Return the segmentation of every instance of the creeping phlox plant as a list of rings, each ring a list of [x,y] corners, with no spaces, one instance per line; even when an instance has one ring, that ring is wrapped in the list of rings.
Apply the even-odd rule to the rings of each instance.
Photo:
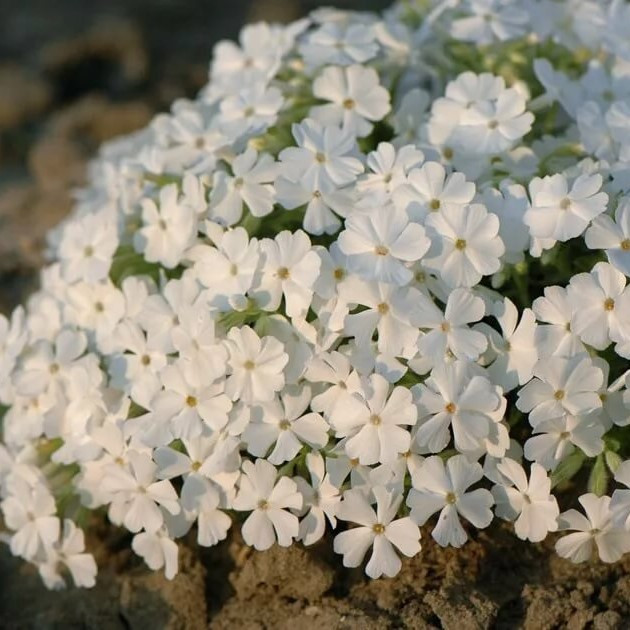
[[[96,562],[85,549],[83,530],[100,515],[129,531],[133,551],[171,579],[178,571],[177,539],[190,533],[203,546],[215,545],[235,522],[246,543],[260,549],[318,542],[328,529],[345,566],[364,566],[369,577],[395,576],[404,557],[421,553],[420,527],[427,523],[437,544],[461,547],[475,528],[486,528],[495,517],[513,522],[516,536],[536,543],[553,531],[558,554],[579,563],[595,555],[611,563],[630,550],[630,267],[630,5],[614,0],[422,0],[399,3],[382,16],[322,9],[287,27],[259,23],[243,29],[239,43],[221,42],[215,48],[208,84],[194,101],[180,100],[140,133],[106,145],[91,166],[89,187],[78,193],[74,213],[50,235],[51,264],[42,272],[41,289],[1,324],[0,399],[4,406],[0,470],[4,538],[13,553],[36,565],[48,587],[62,587],[67,571],[80,587],[95,584]]]

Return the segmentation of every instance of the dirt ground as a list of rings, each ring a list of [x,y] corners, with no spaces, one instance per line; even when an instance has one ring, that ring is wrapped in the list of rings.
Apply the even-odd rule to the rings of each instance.
[[[462,550],[442,549],[432,542],[429,529],[423,530],[423,554],[404,562],[402,572],[393,580],[368,581],[361,569],[347,570],[333,554],[330,538],[311,548],[295,547],[259,553],[244,546],[237,531],[214,549],[200,549],[184,540],[180,555],[180,574],[171,582],[150,571],[129,550],[129,536],[104,525],[90,535],[89,544],[101,568],[95,589],[47,592],[33,569],[12,558],[4,546],[0,546],[0,628],[15,629],[233,629],[439,628],[465,630],[480,628],[573,629],[630,629],[630,557],[611,567],[598,562],[575,566],[554,556],[552,539],[541,545],[522,544],[505,526],[497,522],[483,532],[471,533],[472,539]],[[71,208],[71,190],[83,181],[86,161],[103,140],[140,127],[177,96],[192,96],[205,80],[211,44],[220,37],[234,37],[243,21],[257,19],[285,19],[297,17],[316,3],[287,0],[232,0],[228,14],[221,2],[113,0],[94,3],[90,11],[77,11],[75,0],[17,2],[0,0],[3,21],[0,25],[0,310],[7,312],[35,287],[46,232]],[[346,2],[335,3],[345,7],[377,8],[387,2]]]

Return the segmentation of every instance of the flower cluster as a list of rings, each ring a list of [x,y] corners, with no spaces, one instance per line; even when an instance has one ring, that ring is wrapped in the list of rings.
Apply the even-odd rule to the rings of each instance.
[[[171,579],[178,571],[178,539],[191,532],[202,546],[216,545],[237,524],[246,543],[262,550],[274,545],[314,544],[330,529],[345,567],[362,565],[371,578],[398,573],[402,557],[420,553],[420,526],[428,524],[438,545],[462,546],[474,528],[486,528],[495,516],[513,522],[517,537],[535,542],[558,530],[557,553],[578,563],[596,553],[610,563],[630,549],[630,241],[630,7],[615,0],[435,0],[395,5],[382,16],[325,9],[288,26],[253,24],[242,30],[239,43],[221,42],[215,48],[208,84],[195,100],[180,100],[142,131],[104,146],[70,217],[49,235],[50,265],[41,272],[41,289],[0,324],[0,401],[3,405],[0,490],[5,539],[13,553],[36,565],[49,588],[63,586],[66,570],[80,587],[94,585],[97,565],[85,548],[83,530],[99,513],[129,532],[134,552]],[[568,486],[578,490],[580,504],[561,513],[556,496]]]

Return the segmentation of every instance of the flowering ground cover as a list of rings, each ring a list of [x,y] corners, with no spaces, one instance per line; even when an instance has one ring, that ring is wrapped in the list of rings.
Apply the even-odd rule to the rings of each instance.
[[[344,567],[362,566],[369,577],[396,576],[403,561],[432,545],[460,547],[495,518],[513,522],[516,537],[538,543],[552,531],[556,553],[577,563],[597,556],[614,563],[630,550],[627,360],[630,355],[628,155],[628,54],[623,31],[626,5],[584,3],[566,27],[564,3],[472,2],[454,9],[446,2],[396,5],[382,16],[323,10],[287,27],[257,24],[244,28],[239,45],[225,41],[216,46],[209,82],[195,101],[178,101],[140,133],[103,147],[72,215],[49,235],[51,263],[42,273],[41,290],[3,323],[2,388],[3,405],[2,510],[11,552],[36,565],[47,586],[62,587],[67,572],[80,587],[95,584],[97,565],[84,544],[83,530],[100,514],[132,534],[131,547],[151,567],[172,578],[178,570],[178,539],[192,532],[200,546],[213,546],[235,525],[254,549],[317,543],[326,532]]]

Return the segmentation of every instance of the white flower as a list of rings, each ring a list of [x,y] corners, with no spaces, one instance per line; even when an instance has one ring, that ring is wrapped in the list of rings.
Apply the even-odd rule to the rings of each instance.
[[[477,44],[490,44],[496,41],[503,41],[515,39],[525,34],[529,21],[529,16],[527,10],[520,8],[515,0],[467,0],[463,6],[465,17],[460,17],[451,22],[450,33],[456,39],[473,42]]]
[[[429,214],[426,223],[432,241],[437,244],[437,250],[434,256],[431,250],[424,262],[427,268],[436,272],[451,287],[471,287],[478,283],[483,276],[495,273],[500,267],[500,258],[506,250],[499,235],[499,221],[496,215],[487,212],[486,208],[480,204],[471,204],[464,208],[446,207],[437,212]]]
[[[438,308],[430,298],[424,295],[419,295],[413,305],[411,321],[425,331],[418,341],[418,348],[424,356],[431,357],[436,365],[446,360],[448,354],[459,359],[475,360],[486,350],[487,342],[485,335],[478,331],[472,330],[466,325],[484,318],[485,306],[483,300],[466,289],[461,288],[453,290],[449,295],[444,313]]]
[[[350,132],[341,130],[336,126],[322,126],[319,122],[307,118],[302,123],[293,125],[292,132],[298,147],[289,147],[282,150],[279,155],[281,162],[281,173],[294,183],[302,179],[305,185],[314,190],[327,190],[352,183],[363,170],[363,166],[359,160],[348,155],[354,147],[355,137]]]
[[[538,359],[538,354],[535,341],[537,325],[535,321],[535,315],[531,309],[524,309],[519,323],[518,312],[516,307],[508,297],[501,302],[496,303],[493,314],[501,326],[502,336],[487,325],[481,324],[478,328],[487,334],[492,352],[496,356],[488,369],[493,382],[499,384],[505,392],[512,390],[518,385],[525,385],[532,377],[534,367]]]
[[[497,469],[509,483],[504,485],[494,485],[492,492],[496,505],[496,514],[507,520],[514,521],[515,533],[520,539],[535,542],[543,541],[549,531],[556,531],[557,525],[556,520],[559,514],[559,510],[556,498],[550,495],[551,483],[543,467],[535,463],[531,467],[529,482],[522,466],[512,459],[506,458],[497,464]]]
[[[612,495],[610,506],[614,526],[626,530],[630,530],[630,490],[624,489],[615,489]],[[630,461],[626,460],[621,463],[616,470],[614,476],[615,481],[630,488]]]
[[[320,453],[311,452],[306,455],[305,463],[310,476],[310,483],[301,477],[293,477],[303,498],[303,506],[302,511],[306,514],[301,518],[298,537],[306,546],[313,544],[323,537],[327,518],[333,530],[336,526],[336,515],[341,498],[338,488],[331,483],[330,474],[326,472],[323,458]]]
[[[9,483],[9,494],[0,504],[6,526],[14,532],[11,537],[10,544],[11,553],[29,559],[33,558],[46,546],[52,545],[59,538],[59,519],[55,516],[56,510],[55,500],[47,488],[40,482],[35,483],[32,488],[22,477],[14,476]]]
[[[276,481],[277,472],[274,466],[265,460],[257,459],[255,463],[248,461],[243,462],[238,494],[233,503],[234,510],[251,511],[241,530],[246,543],[253,546],[258,550],[266,550],[276,542],[281,546],[288,547],[299,534],[299,519],[286,509],[298,509],[302,507],[303,500],[294,481],[285,476]]]
[[[262,22],[255,24],[251,24],[243,28],[239,36],[240,46],[233,42],[224,40],[219,42],[214,49],[214,56],[211,68],[212,76],[216,77],[218,83],[230,86],[242,86],[254,84],[259,81],[266,81],[271,78],[278,68],[285,44],[280,36],[276,27]]]
[[[566,413],[577,415],[598,409],[603,405],[597,392],[603,384],[603,373],[588,356],[578,355],[571,358],[551,357],[538,361],[533,372],[534,378],[519,391],[516,405],[519,410],[529,414],[529,421],[533,428],[543,421],[564,416]]]
[[[180,493],[181,505],[186,514],[199,516],[203,513],[205,517],[216,510],[219,500],[218,490],[227,505],[234,496],[234,485],[239,474],[240,460],[238,450],[239,440],[226,432],[203,435],[193,440],[182,439],[187,455],[168,447],[158,447],[153,453],[153,457],[158,467],[157,475],[159,479],[171,479],[181,476],[184,480]],[[205,539],[207,533],[199,530],[198,534]],[[222,518],[213,520],[226,520]]]
[[[304,443],[313,448],[322,448],[328,443],[328,423],[317,413],[305,413],[309,405],[312,394],[308,386],[296,391],[286,390],[280,398],[253,408],[252,419],[243,433],[242,438],[247,445],[249,452],[258,457],[264,457],[273,464],[278,465],[291,460],[297,455]],[[273,450],[267,454],[273,444]]]
[[[197,501],[197,541],[199,545],[208,547],[213,546],[226,538],[231,524],[231,520],[229,516],[219,508],[220,502],[220,495],[216,488],[205,482],[203,494]]]
[[[340,292],[344,301],[367,307],[359,312],[348,314],[344,321],[344,331],[346,335],[353,337],[359,347],[369,346],[375,330],[379,333],[377,346],[380,352],[396,356],[401,355],[414,345],[418,336],[418,328],[411,323],[414,305],[419,298],[419,293],[416,289],[375,282],[351,282]]]
[[[394,192],[406,182],[409,172],[422,164],[424,157],[423,153],[413,145],[406,145],[398,149],[388,142],[379,142],[377,149],[368,153],[366,161],[369,172],[359,178],[356,189],[359,194],[359,205],[363,207],[373,207],[392,198]]]
[[[213,180],[213,186],[210,198],[209,216],[212,220],[224,225],[233,225],[241,220],[244,204],[254,217],[262,217],[271,213],[274,205],[274,191],[272,183],[276,175],[276,164],[272,156],[268,154],[259,154],[252,148],[248,148],[245,152],[235,157],[231,164],[233,176],[228,175],[225,171],[216,171]]]
[[[522,185],[510,183],[508,179],[501,182],[499,190],[492,188],[488,188],[482,192],[482,200],[490,212],[498,216],[500,221],[499,235],[505,246],[505,252],[504,257],[506,262],[515,263],[520,262],[523,258],[523,252],[527,251],[530,243],[530,237],[529,230],[522,219],[529,206],[526,189]]]
[[[390,110],[389,92],[379,84],[379,76],[373,68],[366,68],[360,65],[355,64],[344,68],[333,66],[326,67],[313,83],[313,94],[318,98],[332,103],[311,108],[310,116],[326,125],[337,125],[356,136],[363,137],[369,135],[373,127],[372,122],[381,120]]]
[[[556,542],[555,549],[561,557],[569,559],[574,563],[578,563],[590,560],[596,550],[601,560],[605,562],[614,562],[620,559],[622,555],[630,550],[630,533],[614,527],[611,518],[610,497],[606,496],[598,497],[593,493],[583,494],[578,500],[584,509],[585,516],[573,508],[562,513],[558,520],[558,530],[572,530],[576,532],[562,537]]]
[[[149,568],[155,571],[164,567],[165,577],[170,580],[174,578],[178,571],[178,545],[171,539],[166,530],[163,528],[155,532],[142,532],[135,535],[131,544],[133,551],[138,555],[143,558]]]
[[[477,154],[491,154],[500,153],[508,150],[514,146],[516,142],[530,131],[535,117],[526,111],[526,100],[521,91],[514,87],[502,90],[495,100],[483,100],[475,102],[461,112],[459,123],[450,141],[459,146],[463,147],[466,152]]]
[[[399,147],[411,143],[415,144],[419,142],[421,137],[421,131],[424,131],[424,125],[426,113],[430,100],[429,94],[425,91],[416,87],[410,90],[403,96],[397,109],[390,117],[391,123],[397,135],[391,140],[394,146]]]
[[[337,409],[341,407],[345,398],[361,391],[361,384],[359,376],[352,368],[349,359],[338,351],[324,353],[311,360],[304,375],[306,379],[313,383],[327,384],[326,389],[313,397],[310,403],[311,409],[322,414],[334,423],[333,417],[338,413]]]
[[[249,403],[269,401],[273,399],[275,392],[280,390],[284,385],[284,379],[283,370],[288,361],[288,357],[284,350],[283,344],[276,339],[271,337],[260,338],[250,327],[246,326],[241,328],[232,328],[228,333],[226,343],[229,354],[230,373],[225,385],[226,394],[234,401],[239,400]]]
[[[149,533],[154,533],[161,527],[164,521],[163,514],[158,505],[163,507],[172,514],[179,513],[180,507],[176,493],[171,483],[165,480],[156,481],[157,466],[148,455],[138,452],[130,452],[128,456],[129,468],[124,468],[116,464],[112,464],[105,469],[106,473],[101,482],[103,491],[113,494],[113,508],[121,517],[122,524],[130,531],[134,533],[144,529]]]
[[[227,351],[216,335],[215,324],[207,307],[200,304],[193,306],[186,306],[179,310],[178,316],[179,324],[172,332],[173,345],[179,354],[180,366],[187,381],[198,387],[209,384],[223,376],[226,370]]]
[[[68,300],[65,306],[65,316],[69,323],[74,323],[87,330],[93,332],[105,342],[124,315],[125,307],[123,294],[108,280],[95,284],[91,284],[80,282],[68,287]]]
[[[147,332],[149,337],[155,337],[155,343],[171,352],[175,351],[172,341],[172,333],[175,325],[179,323],[179,311],[185,307],[193,305],[199,297],[200,289],[199,283],[191,276],[185,275],[181,278],[168,281],[159,294],[152,294],[145,298],[144,302],[135,316],[138,322]]]
[[[417,417],[417,411],[412,401],[411,391],[403,387],[395,387],[390,394],[390,386],[386,379],[378,374],[372,374],[368,381],[364,386],[364,401],[359,398],[348,398],[340,402],[339,411],[334,427],[338,437],[349,437],[345,444],[345,451],[350,458],[357,458],[361,464],[390,463],[396,460],[398,454],[409,451],[410,433],[400,425],[413,425]]]
[[[529,227],[533,237],[566,241],[582,234],[590,222],[605,210],[609,195],[600,191],[602,184],[602,176],[598,174],[578,176],[572,183],[570,188],[566,178],[562,173],[542,178],[534,178],[529,185],[529,192],[531,199],[531,207],[525,214],[523,220]]]
[[[240,226],[225,232],[217,246],[197,245],[188,252],[188,256],[195,263],[193,269],[200,283],[208,289],[207,297],[210,304],[225,312],[244,303],[246,295],[252,285],[255,273],[258,267],[260,255],[258,242],[255,238],[250,240],[245,229]]]
[[[330,22],[324,24],[309,34],[304,42],[300,45],[299,50],[308,65],[315,66],[328,64],[347,65],[355,63],[363,63],[374,57],[378,50],[378,45],[375,41],[374,30],[365,25],[351,22],[347,24]]]
[[[161,188],[159,196],[159,206],[151,199],[145,197],[142,201],[142,214],[143,226],[134,236],[134,245],[138,251],[142,253],[148,262],[158,262],[168,268],[176,267],[180,262],[186,249],[190,245],[196,229],[194,210],[187,205],[179,202],[177,185],[170,184]]]
[[[313,286],[318,277],[322,260],[312,248],[309,237],[301,230],[294,233],[284,230],[273,239],[264,239],[259,243],[262,256],[262,273],[260,279],[256,282],[251,294],[265,310],[274,311],[278,309],[281,300],[284,295],[286,314],[290,317],[303,317],[309,308],[313,293]]]
[[[394,491],[388,492],[383,486],[373,488],[376,501],[376,512],[372,507],[363,494],[357,490],[350,490],[344,493],[344,499],[338,508],[338,518],[356,523],[360,525],[337,535],[334,540],[334,551],[343,555],[343,564],[347,567],[358,567],[369,548],[374,547],[365,570],[368,576],[375,578],[385,575],[389,577],[395,576],[401,569],[401,560],[394,550],[394,547],[407,557],[412,557],[420,552],[420,530],[409,517],[394,519],[403,497]]]
[[[233,405],[230,400],[223,392],[223,383],[197,385],[189,381],[185,375],[183,361],[168,366],[161,372],[160,377],[164,389],[158,393],[151,402],[155,423],[169,425],[173,438],[189,440],[199,438],[207,426],[216,432],[220,430],[228,423],[228,413]]]
[[[61,567],[67,568],[73,579],[75,586],[89,588],[93,587],[96,582],[97,567],[93,556],[85,551],[84,533],[69,519],[64,519],[61,539],[46,548],[46,560],[39,567],[39,573],[48,588],[62,588],[66,586],[65,579],[58,573]]]
[[[570,414],[564,414],[538,423],[534,428],[533,435],[524,444],[524,455],[528,460],[537,462],[547,470],[552,470],[578,447],[589,457],[594,457],[601,453],[604,447],[602,437],[606,431],[597,414],[574,415]]]
[[[505,406],[500,389],[483,376],[472,373],[467,363],[463,361],[457,361],[450,363],[440,363],[435,367],[426,381],[413,387],[414,400],[418,407],[418,423],[414,438],[420,447],[420,452],[427,452],[437,453],[446,448],[451,439],[451,429],[455,448],[462,453],[474,454],[481,448],[486,438],[491,437],[493,424],[501,420]]]
[[[409,220],[405,213],[390,206],[363,214],[353,214],[346,221],[345,229],[339,236],[338,241],[340,249],[347,257],[350,268],[364,278],[403,286],[409,283],[413,276],[412,272],[406,267],[405,263],[419,261],[432,244],[422,226]]]
[[[428,136],[432,144],[439,146],[447,145],[468,155],[493,154],[508,150],[524,135],[529,132],[534,119],[532,114],[525,111],[525,97],[516,87],[506,89],[504,78],[487,73],[477,74],[468,71],[461,74],[447,85],[444,98],[438,98],[433,103],[428,128]]]
[[[126,318],[116,328],[113,335],[122,352],[113,356],[108,369],[112,379],[110,384],[127,392],[141,406],[148,407],[153,396],[160,387],[160,381],[157,375],[167,363],[166,353],[170,349],[164,345],[164,339],[159,337],[146,337],[141,327]]]
[[[58,251],[61,262],[62,273],[65,279],[70,282],[81,280],[88,282],[97,282],[107,277],[119,241],[115,223],[111,219],[106,213],[87,214],[73,222],[66,224]]]
[[[268,87],[263,81],[253,84],[240,90],[237,94],[227,97],[220,102],[220,107],[222,127],[228,136],[238,136],[248,133],[260,133],[275,123],[279,112],[283,105],[284,101],[281,91],[275,87]]]
[[[411,509],[411,518],[419,525],[423,525],[435,512],[440,511],[438,522],[432,533],[433,538],[442,546],[462,547],[468,537],[459,520],[460,515],[478,528],[486,528],[494,517],[490,508],[494,502],[491,492],[481,488],[466,492],[469,487],[483,478],[482,467],[476,462],[471,462],[463,455],[457,455],[448,459],[445,467],[443,460],[438,456],[428,457],[412,477],[412,487],[407,498],[407,504]]]
[[[532,305],[533,310],[538,320],[546,323],[536,326],[536,347],[541,358],[553,355],[568,357],[585,352],[585,348],[579,337],[571,328],[571,321],[573,313],[572,305],[566,288],[555,286],[551,286],[544,289],[544,295],[535,299]]]
[[[630,277],[630,197],[621,198],[615,211],[614,220],[604,213],[595,218],[585,234],[585,242],[589,248],[605,250],[609,262],[617,269]]]
[[[579,335],[583,342],[599,350],[603,350],[613,341],[622,343],[630,337],[630,288],[626,288],[626,276],[608,263],[599,262],[595,265],[590,273],[583,273],[572,276],[568,289],[568,295],[573,309],[571,323],[572,329]]]
[[[462,173],[454,172],[447,175],[446,171],[443,165],[437,162],[426,162],[419,168],[415,168],[408,173],[407,182],[396,188],[393,195],[395,204],[399,207],[406,210],[412,220],[423,222],[430,213],[439,211],[446,208],[461,212],[464,206],[471,202],[475,194],[475,183],[468,182]]]
[[[429,140],[434,145],[441,146],[451,139],[454,131],[457,127],[464,109],[474,103],[497,99],[505,88],[505,83],[502,78],[488,73],[482,73],[478,75],[470,71],[465,71],[447,84],[444,97],[435,99],[431,108],[431,117],[427,128]]]
[[[278,203],[288,210],[292,210],[306,205],[303,222],[304,230],[311,234],[320,235],[324,233],[333,234],[337,232],[341,224],[340,220],[337,215],[345,216],[353,201],[352,188],[339,189],[328,184],[320,188],[321,182],[310,181],[306,179],[301,179],[296,182],[291,181],[285,177],[281,176],[276,179],[274,184]]]
[[[78,365],[87,347],[87,340],[84,333],[65,328],[57,334],[53,345],[43,339],[33,345],[28,355],[24,360],[20,371],[16,374],[15,381],[16,391],[22,395],[31,396],[40,394],[46,391],[52,391],[57,394],[69,377],[73,366]]]

